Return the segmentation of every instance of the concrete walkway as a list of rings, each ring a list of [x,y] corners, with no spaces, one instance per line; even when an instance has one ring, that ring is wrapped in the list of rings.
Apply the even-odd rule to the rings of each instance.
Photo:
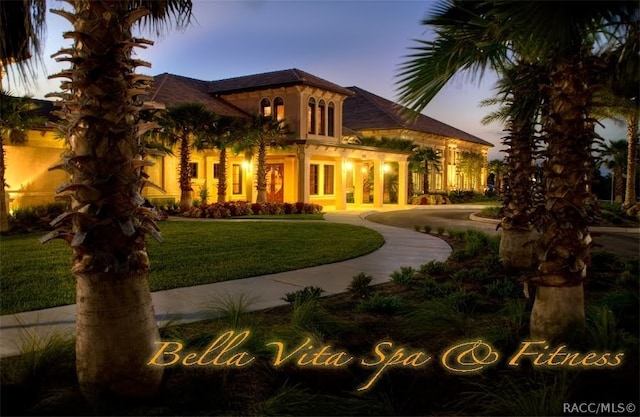
[[[160,324],[171,323],[183,323],[211,317],[211,306],[217,298],[228,296],[235,297],[244,294],[252,300],[249,310],[253,311],[286,304],[281,298],[288,292],[292,292],[310,285],[319,286],[329,295],[345,291],[354,275],[363,272],[373,276],[373,284],[387,282],[391,273],[403,266],[411,266],[415,268],[432,260],[445,261],[452,250],[447,243],[433,236],[413,231],[375,223],[365,220],[366,212],[354,211],[350,212],[332,212],[325,214],[326,221],[364,226],[377,231],[383,235],[385,243],[381,248],[368,255],[341,262],[281,273],[190,287],[154,292],[152,296],[157,319]],[[54,335],[73,335],[75,331],[75,305],[70,305],[34,311],[0,316],[0,357],[17,355],[28,346],[33,346],[33,341],[43,341]]]

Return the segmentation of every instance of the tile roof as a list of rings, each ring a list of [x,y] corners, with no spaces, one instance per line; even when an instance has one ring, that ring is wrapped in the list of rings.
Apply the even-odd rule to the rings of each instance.
[[[213,81],[209,83],[209,93],[218,95],[229,94],[247,91],[252,91],[276,87],[299,85],[305,85],[319,88],[349,96],[353,95],[353,92],[343,87],[298,69],[294,68],[290,69],[277,71]]]
[[[248,117],[247,113],[233,105],[220,98],[214,97],[208,94],[208,82],[191,78],[165,73],[154,77],[153,87],[157,90],[150,99],[164,104],[168,107],[188,102],[199,102],[204,104],[211,111],[219,115],[242,117]]]
[[[409,120],[402,115],[403,108],[398,104],[357,87],[348,87],[356,95],[346,99],[343,106],[343,125],[355,130],[376,129],[405,129],[459,139],[470,142],[492,147],[494,145],[482,139],[429,117],[420,113],[415,120]]]

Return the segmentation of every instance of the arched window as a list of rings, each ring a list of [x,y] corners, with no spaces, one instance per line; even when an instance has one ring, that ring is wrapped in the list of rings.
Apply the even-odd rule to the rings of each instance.
[[[318,104],[319,122],[319,132],[317,132],[321,135],[325,135],[326,133],[325,127],[326,121],[325,104],[324,100],[320,100]]]
[[[274,117],[275,115],[277,121],[281,121],[284,120],[285,116],[285,108],[283,99],[280,97],[276,97],[278,98],[275,98],[273,103],[274,111]]]
[[[267,117],[272,115],[272,111],[271,104],[270,100],[267,98],[263,98],[260,103],[260,111],[261,115]]]
[[[328,107],[327,117],[328,125],[328,136],[335,136],[335,113],[334,104],[331,102],[329,102]]]
[[[308,133],[311,134],[315,134],[316,132],[316,102],[314,98],[310,98],[308,104],[307,120],[308,128]]]

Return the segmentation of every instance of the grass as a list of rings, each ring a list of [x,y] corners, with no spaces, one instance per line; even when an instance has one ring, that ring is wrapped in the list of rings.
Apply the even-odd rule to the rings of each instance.
[[[379,233],[363,227],[320,222],[215,222],[170,221],[159,224],[165,241],[161,244],[150,240],[148,249],[152,267],[150,286],[152,291],[197,285],[275,273],[345,260],[368,253],[380,247],[385,240]],[[23,235],[3,236],[0,241],[0,261],[2,276],[0,283],[1,298],[0,313],[5,314],[45,308],[74,303],[75,282],[70,273],[71,261],[71,252],[68,246],[60,241],[54,241],[42,246],[37,239],[45,233],[33,233]]]
[[[488,279],[479,279],[477,272],[488,256],[495,256],[495,245],[488,244],[474,256],[471,249],[481,239],[478,235],[459,232],[451,242],[455,249],[467,249],[470,256],[463,259],[451,257],[444,263],[430,263],[422,266],[411,283],[401,285],[391,282],[371,287],[371,297],[359,300],[351,292],[244,314],[250,299],[223,297],[212,306],[215,319],[162,328],[162,340],[185,340],[185,351],[202,351],[218,335],[234,326],[251,330],[250,340],[241,348],[257,357],[252,365],[242,369],[174,366],[166,369],[160,392],[153,398],[137,406],[125,405],[93,413],[80,396],[73,369],[74,353],[65,343],[53,343],[35,357],[29,348],[22,357],[1,359],[2,415],[397,415],[563,415],[563,403],[638,403],[638,262],[623,262],[607,255],[598,255],[586,284],[587,334],[568,350],[586,352],[622,351],[626,355],[618,368],[581,369],[536,367],[526,360],[515,367],[506,363],[527,337],[531,302],[523,297],[517,275],[496,268]],[[485,340],[503,355],[497,364],[478,373],[454,374],[443,369],[440,361],[446,349],[458,343]],[[378,348],[390,360],[395,349],[403,349],[405,353],[427,352],[434,360],[422,368],[388,367],[367,391],[358,391],[379,369],[360,366],[359,359],[378,360],[374,348],[385,342],[394,344]],[[296,366],[297,359],[305,354],[308,360],[324,346],[327,353],[345,352],[357,359],[341,367]],[[301,348],[286,364],[274,367],[275,348],[266,344],[281,341],[287,354]],[[617,279],[625,271],[630,277]],[[362,285],[369,286],[363,274]]]
[[[232,219],[239,219],[237,220],[248,219],[276,220],[324,220],[324,214],[283,214],[281,215],[251,215],[235,217]]]

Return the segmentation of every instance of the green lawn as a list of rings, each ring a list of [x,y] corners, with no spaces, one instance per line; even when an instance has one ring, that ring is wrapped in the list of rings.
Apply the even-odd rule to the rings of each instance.
[[[166,221],[159,224],[165,241],[161,244],[150,239],[149,247],[152,269],[150,284],[153,291],[242,278],[297,269],[349,259],[368,253],[380,247],[384,242],[383,237],[375,231],[363,227],[321,222],[225,222]],[[24,234],[0,237],[0,313],[5,314],[74,303],[74,280],[70,273],[71,250],[63,241],[54,241],[42,246],[37,239],[45,233]]]

